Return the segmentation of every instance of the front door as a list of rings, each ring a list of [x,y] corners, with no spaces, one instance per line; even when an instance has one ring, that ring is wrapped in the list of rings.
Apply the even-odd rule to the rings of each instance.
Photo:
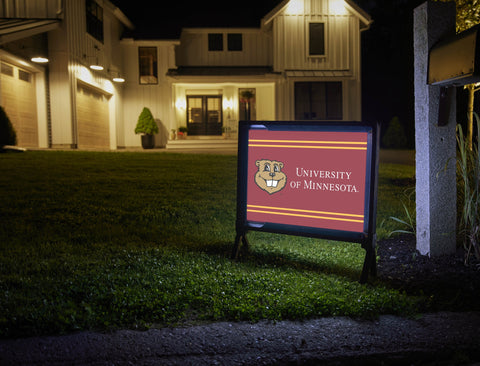
[[[214,95],[216,96],[187,96],[187,120],[188,134],[192,136],[205,135],[221,135],[222,133],[223,118],[222,113],[222,96]]]

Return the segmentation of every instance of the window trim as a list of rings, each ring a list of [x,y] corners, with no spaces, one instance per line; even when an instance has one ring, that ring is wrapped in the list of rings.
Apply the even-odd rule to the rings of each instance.
[[[156,85],[159,83],[158,70],[158,48],[155,46],[138,46],[138,77],[139,85]],[[154,49],[155,51],[155,57],[153,61],[152,62],[151,69],[152,67],[153,74],[147,75],[143,75],[141,72],[140,51],[142,49]],[[154,82],[142,82],[142,76],[153,77],[155,77],[156,81]]]
[[[210,32],[212,33],[208,33],[207,38],[207,47],[209,52],[223,52],[225,48],[224,47],[224,33],[216,33]],[[215,48],[210,46],[214,46],[218,40],[214,40],[213,38],[214,36],[216,37],[220,36],[221,38],[221,47]],[[211,38],[212,36],[212,40]]]
[[[242,52],[243,50],[243,33],[237,33],[227,33],[227,51],[232,52]],[[231,49],[233,48],[232,46],[236,44],[236,41],[229,39],[234,36],[238,36],[240,37],[239,46],[240,44],[240,49]]]
[[[344,80],[333,80],[318,80],[317,81],[311,80],[296,80],[293,84],[294,106],[293,110],[294,116],[293,114],[294,120],[315,120],[338,121],[344,121],[345,115],[345,87]],[[327,87],[326,84],[331,83],[338,83],[341,88],[341,95],[340,99],[341,105],[341,118],[328,118],[327,114],[324,118],[303,118],[297,119],[297,107],[296,103],[297,99],[297,94],[296,89],[297,83],[309,84],[309,109],[308,113],[312,113],[312,84],[318,83],[320,84],[324,84],[325,88],[325,92]],[[329,95],[325,94],[326,102],[324,106],[326,109],[326,113],[328,113],[328,96]]]
[[[104,42],[104,11],[103,7],[98,4],[95,0],[86,0],[85,3],[86,27],[86,33],[95,39],[103,44]],[[95,14],[90,11],[89,6],[90,5],[94,6]],[[101,19],[98,15],[101,10]]]
[[[240,32],[208,32],[207,35],[207,46],[208,52],[244,52],[244,33]],[[237,43],[230,37],[239,37],[238,45],[240,46],[239,49],[233,49],[233,46]],[[216,40],[218,47],[214,48],[213,46],[216,44],[213,39],[213,36],[218,36],[222,40],[218,39]]]
[[[327,23],[324,21],[310,21],[306,23],[306,51],[307,57],[312,58],[325,58],[327,55],[327,38],[328,40],[327,33],[327,28],[328,30]],[[311,51],[311,26],[314,24],[323,24],[323,54],[312,54]]]

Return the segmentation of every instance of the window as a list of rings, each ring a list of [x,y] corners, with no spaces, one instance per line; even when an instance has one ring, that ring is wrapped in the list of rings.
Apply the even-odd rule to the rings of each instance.
[[[242,51],[243,47],[242,40],[242,34],[240,33],[231,33],[227,35],[228,47],[228,51]]]
[[[139,80],[140,84],[158,84],[157,58],[157,47],[138,47],[139,57]]]
[[[256,121],[256,88],[239,88],[239,120]]]
[[[314,56],[321,56],[325,55],[325,38],[324,23],[309,23],[309,55]]]
[[[98,5],[94,0],[86,0],[86,11],[87,33],[89,34],[99,41],[103,43],[103,8]]]
[[[209,34],[208,35],[208,50],[211,51],[223,51],[223,34],[219,33],[211,33]]]
[[[187,120],[188,134],[193,136],[196,135],[221,135],[222,133],[223,118],[222,109],[222,95],[199,95],[197,96],[187,96]]]
[[[14,76],[14,70],[12,66],[5,63],[1,63],[1,73],[12,77]]]
[[[340,120],[343,118],[342,87],[342,82],[295,82],[295,120]]]
[[[32,74],[26,71],[19,69],[18,70],[18,78],[23,81],[27,82],[31,82]]]

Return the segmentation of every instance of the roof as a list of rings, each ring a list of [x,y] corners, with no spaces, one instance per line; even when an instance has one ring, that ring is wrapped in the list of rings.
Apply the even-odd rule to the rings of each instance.
[[[0,44],[2,44],[49,31],[57,28],[60,24],[61,19],[0,19]]]
[[[373,21],[370,16],[353,1],[351,0],[342,0],[346,3],[347,9],[357,16],[361,20],[362,24],[361,28],[367,29]],[[279,4],[265,16],[262,20],[262,25],[266,25],[274,19],[278,14],[284,10],[291,0],[284,0]]]
[[[195,67],[197,66],[189,67],[181,66],[176,69],[170,69],[167,74],[169,76],[255,76],[269,74],[273,74],[272,66],[254,66],[244,67],[240,66],[222,67]]]

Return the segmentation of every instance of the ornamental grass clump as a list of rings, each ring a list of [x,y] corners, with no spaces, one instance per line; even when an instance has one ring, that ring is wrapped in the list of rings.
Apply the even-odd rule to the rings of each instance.
[[[479,210],[480,204],[480,152],[478,148],[478,144],[473,144],[470,149],[467,139],[464,135],[461,125],[457,125],[457,143],[458,147],[457,162],[457,174],[459,186],[458,193],[459,202],[461,202],[460,226],[463,237],[463,245],[466,252],[465,257],[465,264],[468,264],[470,257],[474,255],[480,260],[480,249],[479,245],[480,233],[480,214]],[[475,114],[477,125],[477,136],[480,136],[479,116]]]

